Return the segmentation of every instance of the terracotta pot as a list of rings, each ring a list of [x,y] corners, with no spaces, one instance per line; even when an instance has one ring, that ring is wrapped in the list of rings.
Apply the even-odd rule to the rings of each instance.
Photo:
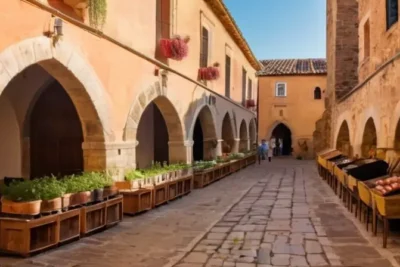
[[[89,191],[84,191],[86,192],[81,192],[72,194],[70,198],[70,206],[74,206],[81,205],[85,204],[91,201],[91,192]]]
[[[39,200],[27,202],[16,202],[8,200],[3,197],[2,197],[1,201],[2,205],[1,208],[1,212],[10,214],[31,215],[36,215],[40,214],[42,200]]]
[[[104,187],[103,196],[103,198],[108,198],[106,197],[114,196],[118,194],[118,188],[114,185],[110,186]]]
[[[50,200],[43,200],[41,203],[41,213],[48,213],[53,211],[57,211],[62,209],[62,199],[61,197]]]
[[[71,196],[72,194],[70,193],[68,194],[64,194],[62,197],[62,209],[66,209],[70,206]]]
[[[93,202],[98,201],[103,201],[104,197],[103,196],[104,190],[102,187],[101,189],[97,189],[93,190],[91,194],[92,196],[92,200]]]

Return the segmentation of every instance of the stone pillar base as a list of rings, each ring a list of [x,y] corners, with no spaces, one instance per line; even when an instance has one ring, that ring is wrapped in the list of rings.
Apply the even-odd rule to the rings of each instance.
[[[126,170],[135,169],[136,165],[136,156],[135,149],[138,143],[137,141],[133,141],[129,142],[115,142],[111,143],[97,142],[85,142],[82,144],[84,161],[84,171],[100,171],[107,170],[111,172],[115,180],[124,180],[124,175]]]
[[[232,153],[238,153],[240,149],[240,139],[236,138],[234,140],[233,146],[231,152]]]
[[[222,147],[224,140],[222,139],[217,140],[218,144],[217,142],[217,148],[216,146],[215,152],[217,157],[220,156],[222,156]]]

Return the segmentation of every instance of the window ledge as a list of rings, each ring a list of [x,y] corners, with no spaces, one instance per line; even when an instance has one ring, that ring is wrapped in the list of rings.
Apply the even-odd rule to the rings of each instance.
[[[393,32],[396,31],[397,27],[398,29],[398,23],[399,25],[398,21],[396,22],[395,23],[391,25],[389,29],[386,29],[385,36],[386,38],[390,38],[391,37]]]

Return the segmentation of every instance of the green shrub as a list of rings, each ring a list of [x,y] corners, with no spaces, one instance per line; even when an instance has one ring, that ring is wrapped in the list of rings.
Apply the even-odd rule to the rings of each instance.
[[[37,181],[31,180],[28,180],[24,181],[15,181],[11,183],[8,187],[4,189],[4,195],[6,199],[16,202],[24,202],[40,200],[41,198],[40,192],[37,187],[38,185]]]

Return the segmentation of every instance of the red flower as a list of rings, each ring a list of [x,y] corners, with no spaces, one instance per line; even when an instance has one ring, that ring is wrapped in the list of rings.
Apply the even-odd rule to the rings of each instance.
[[[175,60],[179,60],[179,61],[186,57],[188,54],[188,43],[190,39],[188,37],[183,39],[179,36],[178,36],[171,39],[162,39],[160,42],[160,47],[163,54],[166,58],[171,58]]]
[[[246,102],[247,107],[255,107],[256,105],[254,100],[252,99],[248,99]]]

